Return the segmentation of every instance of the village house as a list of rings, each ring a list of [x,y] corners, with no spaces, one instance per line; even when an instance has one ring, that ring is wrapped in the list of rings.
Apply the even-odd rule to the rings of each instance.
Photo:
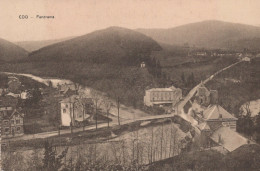
[[[202,51],[200,52],[196,52],[195,55],[198,56],[206,56],[207,54],[207,52]]]
[[[199,123],[206,123],[206,124],[203,128],[203,129],[208,128],[210,128],[210,130],[214,130],[220,127],[224,126],[229,128],[232,130],[236,131],[236,123],[238,119],[228,112],[222,107],[219,105],[210,105],[207,109],[200,113],[197,113],[195,117],[195,119],[197,119]]]
[[[29,91],[25,90],[27,91],[22,91],[20,94],[20,98],[24,100],[29,98],[30,96],[30,95]]]
[[[180,88],[176,88],[173,86],[172,86],[168,88],[153,88],[145,91],[144,101],[144,105],[148,106],[161,105],[170,105],[174,106],[177,102],[179,102],[182,97],[182,91]]]
[[[241,135],[235,131],[226,127],[220,127],[214,131],[210,136],[210,138],[211,140],[219,145],[221,145],[227,152],[231,152],[243,145],[250,143],[251,143],[250,140],[249,140]]]
[[[77,93],[78,87],[74,84],[68,84],[67,83],[60,85],[58,83],[57,87],[60,95],[61,94],[62,94],[68,97],[72,95],[76,95],[78,92]]]
[[[240,60],[244,61],[249,62],[251,61],[251,58],[250,58],[246,56],[247,57],[244,57]]]
[[[145,68],[145,62],[142,62],[141,64],[141,68]]]
[[[62,100],[60,103],[61,117],[61,125],[64,126],[77,126],[77,125],[82,123],[85,120],[90,118],[90,117],[93,113],[93,102],[91,98],[80,98],[79,96],[75,95],[72,96]]]
[[[2,137],[8,137],[19,136],[24,134],[23,121],[24,114],[23,114],[16,109],[14,109],[11,107],[0,107],[1,128]]]

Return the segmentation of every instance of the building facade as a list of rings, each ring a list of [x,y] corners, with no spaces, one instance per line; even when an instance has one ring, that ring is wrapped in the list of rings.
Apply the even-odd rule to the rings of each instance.
[[[8,137],[19,136],[24,134],[24,130],[23,123],[24,114],[23,114],[17,110],[12,108],[13,107],[2,107],[0,108],[1,126],[1,132],[3,137]]]
[[[196,117],[199,123],[206,123],[210,128],[210,129],[214,131],[215,130],[222,126],[227,127],[234,131],[236,131],[236,123],[238,119],[228,112],[222,107],[218,105],[212,105],[210,106],[200,114],[197,114]]]
[[[79,98],[78,96],[74,95],[70,97],[65,99],[60,102],[61,121],[61,125],[64,126],[77,126],[77,124],[78,124],[89,118],[93,113],[93,103],[92,99],[88,98]]]
[[[144,105],[148,106],[161,105],[166,104],[170,105],[174,105],[178,102],[179,102],[182,97],[182,90],[178,88],[176,88],[172,86],[173,87],[167,88],[154,88],[147,90],[146,90],[144,98]]]

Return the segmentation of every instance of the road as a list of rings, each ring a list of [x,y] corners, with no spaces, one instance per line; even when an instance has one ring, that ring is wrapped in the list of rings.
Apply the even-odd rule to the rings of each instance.
[[[208,81],[212,80],[215,76],[224,71],[236,65],[243,61],[239,61],[224,68],[218,71],[205,80],[201,83],[197,85],[192,89],[190,91],[187,95],[178,105],[178,111],[175,113],[170,114],[160,115],[151,116],[137,109],[135,109],[121,105],[120,112],[121,120],[122,118],[121,125],[123,125],[128,124],[139,121],[146,121],[160,119],[165,119],[173,117],[177,114],[189,122],[194,126],[197,124],[197,121],[190,116],[184,113],[183,109],[186,103],[194,96],[197,91],[198,87],[202,84],[206,84]],[[58,135],[58,131],[54,131],[50,132],[47,132],[35,134],[29,134],[18,137],[14,137],[9,139],[3,139],[2,142],[9,141],[9,140],[13,141],[20,140],[27,140],[39,138],[46,138]],[[117,115],[117,111],[114,107],[111,111],[114,116],[113,122],[110,123],[110,127],[116,126],[118,125],[116,117]],[[61,130],[60,133],[62,135],[71,133],[71,129],[67,129],[65,130]],[[85,131],[91,130],[95,130],[95,125],[91,125],[93,126],[89,126],[85,127]],[[100,123],[102,124],[98,124],[98,128],[102,128],[107,127],[107,123]],[[83,130],[82,126],[81,128],[74,128],[73,131],[74,133],[83,131]],[[24,74],[23,74],[23,76],[29,76]],[[28,75],[31,76],[31,74]]]

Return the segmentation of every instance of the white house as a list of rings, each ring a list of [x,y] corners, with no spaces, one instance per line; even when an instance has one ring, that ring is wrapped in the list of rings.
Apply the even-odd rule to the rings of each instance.
[[[159,105],[166,104],[171,105],[175,105],[182,97],[182,90],[173,86],[172,87],[166,88],[154,88],[147,90],[146,90],[144,98],[144,105],[148,106]]]
[[[145,62],[142,62],[141,64],[141,68],[145,68]]]
[[[252,59],[248,57],[244,57],[243,59],[242,57],[242,61],[250,62],[251,60]]]
[[[93,103],[92,99],[88,98],[80,98],[76,95],[74,95],[65,99],[60,102],[61,116],[61,125],[64,126],[76,125],[76,122],[81,122],[86,119],[87,119],[92,115],[93,111]]]
[[[21,91],[20,98],[23,99],[28,99],[29,98],[29,94],[28,91],[23,91],[22,93]]]

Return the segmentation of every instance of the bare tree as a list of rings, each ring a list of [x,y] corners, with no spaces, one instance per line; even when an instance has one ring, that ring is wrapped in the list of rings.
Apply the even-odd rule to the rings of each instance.
[[[120,99],[118,95],[116,103],[118,114],[118,123],[120,126],[120,117],[119,113],[120,107]]]
[[[103,102],[102,99],[101,93],[97,91],[92,89],[90,93],[91,93],[91,96],[94,102],[95,108],[95,115],[96,127],[96,131],[97,129],[98,118],[97,116],[98,110],[102,103]]]
[[[106,98],[105,100],[104,98],[104,108],[106,112],[107,116],[107,117],[108,129],[109,127],[109,113],[111,109],[112,105],[112,102],[108,99],[110,98]]]

